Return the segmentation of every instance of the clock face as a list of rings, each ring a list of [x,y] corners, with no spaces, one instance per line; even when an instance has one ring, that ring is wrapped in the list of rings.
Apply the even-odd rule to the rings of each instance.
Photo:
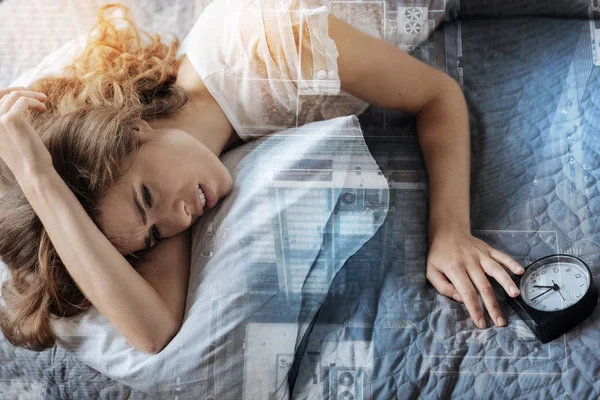
[[[589,271],[586,267],[566,261],[553,261],[555,262],[543,263],[533,265],[527,269],[522,278],[520,284],[521,296],[527,305],[539,311],[558,311],[569,307],[578,302],[585,295],[589,288],[591,280]]]

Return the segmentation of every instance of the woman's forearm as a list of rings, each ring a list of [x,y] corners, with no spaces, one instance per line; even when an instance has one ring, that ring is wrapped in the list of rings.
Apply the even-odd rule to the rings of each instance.
[[[419,140],[429,176],[429,241],[441,230],[460,228],[470,232],[469,188],[470,182],[470,138],[467,105],[459,85],[452,81],[447,88],[425,105],[417,117],[417,127]]]
[[[54,169],[47,172],[34,174],[19,180],[24,193],[43,224],[57,252],[69,273],[90,301],[119,331],[134,347],[142,351],[153,352],[160,350],[165,343],[179,328],[174,316],[169,312],[166,304],[149,282],[139,275],[93,222],[73,193]]]
[[[479,328],[486,328],[486,318],[480,303],[479,296],[496,326],[505,326],[507,322],[499,305],[490,278],[494,278],[512,298],[518,295],[515,284],[506,269],[516,274],[523,274],[523,269],[510,256],[495,249],[471,234],[469,197],[470,173],[470,136],[467,105],[462,91],[456,82],[451,81],[421,108],[418,117],[419,138],[428,171],[430,185],[429,250],[427,258],[426,277],[439,293],[460,302],[464,303],[472,319]]]

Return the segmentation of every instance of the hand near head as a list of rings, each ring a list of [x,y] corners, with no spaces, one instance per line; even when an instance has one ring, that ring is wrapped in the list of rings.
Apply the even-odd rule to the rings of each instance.
[[[27,174],[43,171],[53,167],[51,155],[39,135],[31,125],[26,117],[27,111],[31,110],[41,112],[45,111],[46,107],[43,103],[47,96],[39,92],[29,91],[21,87],[0,90],[0,157],[10,169],[21,184],[21,179],[25,179]]]
[[[470,315],[477,326],[481,328],[486,328],[484,315],[478,300],[478,294],[480,294],[491,318],[497,326],[504,326],[507,322],[503,315],[496,299],[494,290],[486,276],[491,276],[502,286],[511,297],[516,297],[520,292],[504,268],[507,268],[516,274],[521,274],[525,271],[519,264],[506,254],[492,248],[481,240],[474,237],[468,232],[457,229],[436,234],[432,241],[427,262],[427,278],[436,289],[442,294],[460,302],[464,302]],[[514,286],[515,291],[510,290]]]

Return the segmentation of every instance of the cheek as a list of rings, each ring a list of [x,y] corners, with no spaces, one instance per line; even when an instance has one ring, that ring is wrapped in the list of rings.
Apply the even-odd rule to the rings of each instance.
[[[198,173],[202,176],[207,174],[212,175],[216,174],[220,174],[221,170],[220,162],[212,152],[206,148],[202,148],[201,150],[194,153],[190,155],[190,165],[197,166],[196,173]]]

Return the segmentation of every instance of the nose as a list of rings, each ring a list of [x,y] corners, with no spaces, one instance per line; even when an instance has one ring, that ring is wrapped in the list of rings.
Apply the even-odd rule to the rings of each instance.
[[[160,231],[163,237],[170,237],[186,230],[191,224],[192,216],[190,211],[183,199],[180,199],[170,204],[169,208],[165,210],[161,213],[162,217],[158,225]]]

